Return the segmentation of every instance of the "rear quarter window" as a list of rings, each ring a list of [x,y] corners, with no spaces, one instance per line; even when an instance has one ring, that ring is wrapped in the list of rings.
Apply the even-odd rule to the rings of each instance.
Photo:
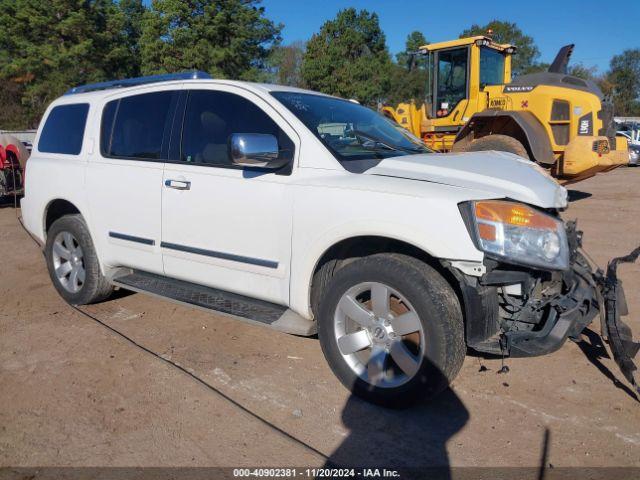
[[[89,104],[71,104],[67,105],[60,105],[53,108],[47,118],[39,138],[38,147],[38,151],[46,153],[53,153],[73,155],[78,155],[81,150],[89,107]]]

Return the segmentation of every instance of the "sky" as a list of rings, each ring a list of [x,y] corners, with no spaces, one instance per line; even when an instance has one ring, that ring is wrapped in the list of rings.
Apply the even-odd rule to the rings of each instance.
[[[326,21],[333,18],[339,10],[350,7],[377,12],[392,55],[403,50],[407,35],[414,30],[420,30],[430,42],[450,40],[458,37],[463,30],[474,23],[483,25],[494,19],[514,22],[527,34],[532,36],[541,53],[540,61],[551,62],[561,46],[571,43],[576,44],[571,62],[598,67],[599,72],[607,71],[612,56],[630,48],[640,48],[640,0],[630,0],[619,2],[596,0],[488,0],[482,1],[452,0],[447,1],[411,0],[263,0],[266,16],[272,20],[284,24],[282,35],[285,44],[300,40],[305,41]]]

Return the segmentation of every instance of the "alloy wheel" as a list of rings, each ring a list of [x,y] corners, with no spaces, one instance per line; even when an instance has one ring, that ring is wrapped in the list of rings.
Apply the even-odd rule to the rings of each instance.
[[[63,288],[71,293],[75,293],[79,292],[84,284],[86,275],[82,248],[75,237],[69,232],[64,231],[57,234],[53,242],[52,255],[53,264],[56,278],[63,287]]]
[[[344,360],[356,375],[374,387],[393,388],[410,381],[418,373],[424,354],[425,336],[422,324],[416,311],[404,296],[390,286],[377,282],[366,282],[354,286],[345,292],[338,303],[334,315],[334,331],[339,350]]]

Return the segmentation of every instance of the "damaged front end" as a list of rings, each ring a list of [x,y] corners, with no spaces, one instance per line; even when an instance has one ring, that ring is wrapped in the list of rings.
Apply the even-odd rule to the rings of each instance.
[[[600,315],[602,337],[608,341],[613,357],[625,377],[640,394],[640,389],[635,379],[636,367],[633,360],[640,346],[632,341],[631,330],[620,318],[628,314],[622,284],[616,274],[618,263],[633,262],[640,256],[640,247],[627,256],[614,259],[609,263],[606,273],[592,267],[582,250],[582,233],[576,229],[576,222],[566,222],[565,228],[568,251],[568,268],[554,270],[517,265],[491,255],[486,256],[483,265],[475,270],[464,262],[448,262],[447,266],[458,280],[465,308],[466,338],[468,346],[480,352],[515,357],[540,356],[557,350],[569,339],[580,342],[582,330]]]

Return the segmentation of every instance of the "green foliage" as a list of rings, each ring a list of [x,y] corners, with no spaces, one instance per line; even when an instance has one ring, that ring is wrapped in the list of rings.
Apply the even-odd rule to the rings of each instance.
[[[306,46],[303,42],[295,42],[289,45],[279,45],[273,48],[272,52],[267,62],[268,66],[268,72],[265,80],[277,84],[298,87],[302,87],[302,79],[301,68]]]
[[[333,20],[327,21],[306,45],[302,42],[280,46],[282,25],[277,25],[266,17],[260,0],[153,0],[148,9],[141,0],[0,0],[0,105],[0,128],[35,127],[48,103],[74,85],[119,78],[196,69],[207,71],[217,77],[267,81],[293,86],[301,86],[348,98],[354,98],[369,106],[384,101],[392,104],[423,100],[427,81],[426,58],[409,55],[428,43],[422,32],[413,31],[407,37],[405,50],[392,63],[376,13],[351,8],[340,11]],[[632,49],[614,57],[607,75],[598,76],[595,68],[580,64],[569,66],[569,74],[598,82],[605,94],[612,96],[618,115],[640,115],[640,49]],[[483,26],[473,25],[460,36],[484,35],[491,28],[495,42],[516,44],[518,52],[513,59],[514,75],[546,70],[549,64],[538,63],[539,52],[532,38],[521,31],[515,23],[494,20]]]
[[[568,70],[568,74],[573,76],[587,80],[597,80],[597,67],[593,66],[589,67],[581,63],[578,63],[574,65],[569,65]]]
[[[264,8],[259,6],[260,0],[192,0],[187,2],[180,0],[154,0],[143,16],[140,46],[142,61],[142,72],[146,74],[167,73],[194,69],[206,71],[217,77],[252,80],[258,78],[272,47],[279,43],[282,25],[277,25],[264,16]]]
[[[407,68],[399,64],[393,64],[391,72],[389,92],[386,97],[386,103],[393,105],[400,103],[405,103],[414,102],[419,105],[423,103],[425,98],[427,81],[428,77],[426,70],[418,68],[415,68],[409,71]]]
[[[536,62],[521,69],[521,70],[518,75],[526,75],[526,74],[542,72],[547,71],[550,66],[550,64],[545,62]]]
[[[489,29],[493,30],[492,39],[498,43],[507,43],[517,46],[516,54],[512,58],[512,71],[514,76],[524,73],[535,63],[540,53],[532,37],[524,34],[518,26],[514,23],[497,20],[494,20],[483,26],[475,24],[461,33],[459,38],[480,35],[486,35]]]
[[[48,103],[73,85],[125,76],[130,70],[131,56],[124,31],[125,15],[112,0],[53,0],[46,2],[39,0],[0,0],[0,78],[15,94],[23,108],[20,121],[23,127],[36,125]],[[8,112],[2,111],[0,118],[0,125],[11,124],[16,126],[17,121],[7,118]]]
[[[423,34],[417,30],[408,35],[405,45],[405,50],[396,55],[397,63],[392,66],[390,81],[390,87],[386,101],[392,105],[412,101],[418,104],[423,103],[426,91],[426,86],[428,78],[428,73],[426,70],[426,56],[414,55],[421,47],[429,43]]]
[[[28,113],[21,103],[21,97],[23,93],[21,85],[13,81],[6,79],[0,79],[0,104],[2,107],[0,110],[0,126],[2,129],[19,130],[32,125]]]
[[[426,45],[429,43],[424,35],[418,31],[412,31],[407,37],[405,44],[405,50],[396,55],[396,61],[398,65],[405,67],[409,70],[412,70],[417,67],[426,67],[426,59],[424,56],[416,55],[415,54],[421,47]]]
[[[373,105],[384,99],[390,84],[391,59],[385,43],[385,36],[380,27],[377,14],[363,10],[358,12],[352,7],[338,13],[335,19],[323,24],[319,33],[313,35],[307,44],[307,49],[303,59],[302,68],[303,81],[308,88],[347,98],[355,98],[364,104]]]
[[[568,65],[567,74],[573,76],[587,80],[598,80],[597,67],[593,66],[589,67],[581,63],[577,63],[576,65]],[[521,74],[527,74],[547,71],[551,64],[544,62],[536,62],[522,71]]]
[[[610,71],[608,75],[608,80],[612,86],[613,99],[616,115],[625,116],[640,116],[640,49],[635,49],[623,50],[622,54],[617,55],[612,58],[610,64]]]
[[[140,51],[139,44],[142,31],[142,19],[146,8],[141,0],[119,0],[119,6],[121,11],[124,16],[124,23],[123,27],[125,42],[129,58],[127,65],[128,69],[127,76],[132,77],[140,76],[141,72],[140,57]]]

